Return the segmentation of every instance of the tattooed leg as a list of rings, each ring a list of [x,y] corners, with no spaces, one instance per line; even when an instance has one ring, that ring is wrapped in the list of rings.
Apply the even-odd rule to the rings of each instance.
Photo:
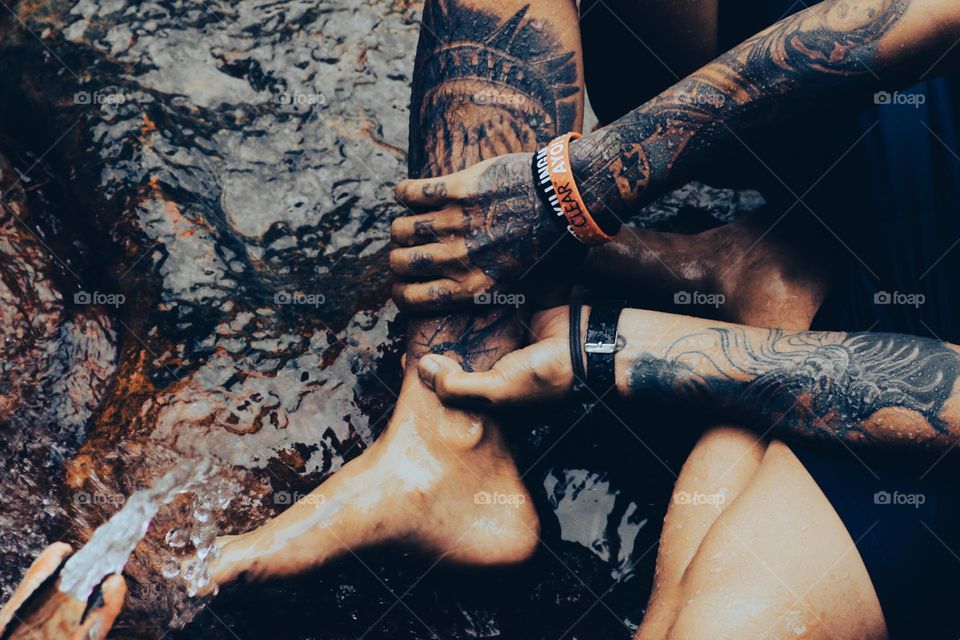
[[[414,362],[426,352],[451,355],[473,370],[486,368],[518,344],[524,331],[516,310],[494,309],[485,312],[415,320],[410,323],[407,371],[395,412],[384,434],[366,453],[351,462],[313,493],[255,532],[223,540],[221,558],[213,569],[218,583],[242,577],[260,579],[304,571],[346,552],[388,540],[405,540],[432,554],[460,562],[486,564],[515,562],[528,556],[535,548],[540,524],[498,426],[491,418],[445,408],[418,379]],[[460,0],[427,1],[415,70],[411,120],[410,166],[412,175],[436,175],[461,169],[476,161],[511,151],[530,150],[559,132],[580,127],[582,108],[575,6],[571,1],[558,7],[553,0],[527,3],[502,2],[491,8],[485,3]],[[424,238],[444,233],[444,228],[431,220],[419,220],[414,232]],[[482,493],[512,495],[511,505],[484,503]],[[430,270],[429,261],[417,260],[414,269]]]

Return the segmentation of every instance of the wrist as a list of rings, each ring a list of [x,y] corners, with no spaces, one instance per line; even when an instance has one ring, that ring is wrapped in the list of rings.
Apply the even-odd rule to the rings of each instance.
[[[667,349],[678,329],[675,315],[636,309],[624,309],[620,320],[619,331],[622,338],[622,348],[617,352],[614,363],[615,386],[619,395],[625,398],[636,396],[640,383],[634,379],[634,368],[637,363],[646,359],[665,357]]]
[[[577,244],[575,237],[568,233],[566,220],[559,208],[559,203],[553,196],[549,174],[545,172],[540,150],[529,154],[530,159],[529,164],[533,181],[533,189],[536,194],[535,199],[538,204],[542,222],[543,236],[548,238],[551,243],[558,240],[565,244]]]
[[[587,340],[587,334],[589,326],[589,320],[592,309],[591,305],[583,305],[580,320],[580,326],[579,355],[583,368],[582,370],[588,374],[587,367],[587,357],[585,348],[585,344]],[[581,381],[586,383],[586,380]]]
[[[570,132],[554,139],[536,153],[533,160],[532,167],[535,188],[543,202],[570,235],[583,245],[592,246],[601,245],[611,240],[620,226],[608,224],[606,229],[599,225],[584,202],[571,168],[570,149],[571,143],[582,136],[574,132]]]
[[[625,398],[630,396],[630,369],[635,356],[635,350],[628,338],[621,350],[616,353],[614,361],[614,375],[616,392],[620,397]],[[629,309],[625,309],[621,317],[621,322],[629,322],[628,314]]]
[[[569,151],[571,172],[574,180],[579,187],[582,199],[591,216],[606,233],[612,236],[618,233],[624,221],[630,218],[635,207],[633,201],[625,198],[617,182],[610,183],[603,177],[609,174],[611,164],[617,160],[616,155],[621,147],[617,141],[608,139],[608,133],[601,129],[572,142]]]
[[[601,401],[615,386],[615,356],[624,344],[618,330],[620,317],[625,306],[625,300],[603,300],[588,308],[582,308],[579,317],[575,314],[572,319],[579,322],[579,335],[573,355],[583,367],[578,372],[575,364],[575,382],[586,382],[587,393],[582,395],[585,402],[591,404]]]

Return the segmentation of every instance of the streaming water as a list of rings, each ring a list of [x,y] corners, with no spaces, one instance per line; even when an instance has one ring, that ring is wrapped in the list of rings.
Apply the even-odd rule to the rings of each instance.
[[[0,341],[0,465],[17,471],[0,477],[0,592],[8,594],[39,549],[62,536],[83,547],[65,570],[65,589],[82,596],[107,573],[123,568],[132,586],[115,637],[228,639],[236,637],[413,639],[427,637],[619,638],[642,615],[662,510],[681,458],[654,439],[666,429],[644,429],[654,416],[635,426],[657,458],[608,416],[517,414],[508,432],[542,520],[545,553],[507,578],[429,573],[401,552],[346,560],[313,575],[266,586],[225,588],[216,601],[216,617],[200,615],[182,631],[166,632],[194,618],[216,535],[249,531],[289,506],[289,496],[308,492],[373,442],[392,413],[404,323],[387,299],[389,223],[400,211],[392,202],[393,185],[404,176],[410,84],[421,3],[414,0],[247,0],[199,3],[186,0],[36,0],[15,2],[0,17],[0,125],[25,152],[8,179],[35,200],[36,218],[17,210],[59,258],[52,258],[17,219],[0,217],[0,255],[0,327],[10,328]],[[662,220],[683,209],[722,219],[744,203],[722,192],[688,189],[660,203]],[[224,460],[223,469],[199,479],[156,452],[161,450]],[[77,304],[77,291],[99,293],[107,305]],[[65,198],[48,195],[62,185]]]
[[[182,463],[168,472],[152,486],[133,493],[127,500],[122,509],[96,530],[88,543],[68,560],[61,571],[59,589],[77,600],[86,601],[93,589],[109,574],[121,572],[133,550],[146,533],[153,518],[164,504],[168,504],[175,497],[209,478],[213,466],[207,458],[199,462],[190,461]],[[194,583],[201,581],[205,569],[191,567],[190,581]]]

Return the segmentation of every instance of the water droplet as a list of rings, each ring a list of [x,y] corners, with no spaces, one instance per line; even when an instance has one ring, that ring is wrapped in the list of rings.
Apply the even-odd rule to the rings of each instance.
[[[171,559],[167,561],[162,565],[161,569],[161,573],[165,578],[170,579],[174,578],[180,574],[180,568],[176,561]]]
[[[181,529],[172,529],[165,535],[165,541],[167,545],[173,548],[180,548],[186,545],[188,541],[187,531]]]

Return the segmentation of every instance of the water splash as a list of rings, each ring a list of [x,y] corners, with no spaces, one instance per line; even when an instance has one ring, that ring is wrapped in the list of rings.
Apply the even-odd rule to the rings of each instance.
[[[183,527],[170,530],[164,539],[174,554],[162,564],[161,573],[166,579],[179,580],[179,589],[172,602],[172,616],[170,627],[180,629],[186,626],[204,606],[202,600],[196,598],[197,594],[211,583],[210,562],[219,556],[219,550],[215,543],[218,530],[216,515],[224,512],[237,494],[237,486],[226,477],[213,477],[202,486],[194,489],[194,501],[190,520]],[[178,558],[177,554],[192,547],[192,554]],[[219,591],[215,585],[212,596]]]
[[[67,561],[61,573],[59,590],[80,601],[86,601],[94,588],[109,574],[121,572],[133,550],[146,533],[151,521],[162,505],[170,503],[176,495],[184,492],[209,477],[213,466],[208,458],[198,462],[186,461],[170,470],[151,487],[134,492],[129,498],[123,508],[96,530],[88,543]]]

